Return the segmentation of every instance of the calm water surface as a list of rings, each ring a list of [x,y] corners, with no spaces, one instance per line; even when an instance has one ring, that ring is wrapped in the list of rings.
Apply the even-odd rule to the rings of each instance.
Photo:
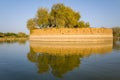
[[[29,42],[29,41],[25,43],[19,43],[15,42],[11,43],[0,43],[0,80],[120,80],[120,43],[119,41],[112,43],[69,43],[59,43],[35,42]]]

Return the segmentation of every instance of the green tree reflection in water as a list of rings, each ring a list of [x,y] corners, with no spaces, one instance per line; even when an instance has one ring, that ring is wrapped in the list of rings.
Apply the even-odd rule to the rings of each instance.
[[[81,63],[81,59],[85,57],[89,57],[91,55],[95,54],[99,54],[103,55],[112,51],[112,42],[92,43],[84,43],[86,44],[80,43],[57,43],[53,42],[55,43],[39,42],[30,42],[30,50],[27,55],[29,61],[33,62],[34,64],[35,62],[38,69],[38,72],[39,74],[48,73],[50,72],[53,76],[61,78],[62,77],[67,73],[70,71],[74,70],[74,69],[79,67]]]
[[[62,77],[63,75],[64,74],[68,72],[69,71],[71,71],[77,67],[79,67],[80,63],[80,58],[84,57],[80,55],[52,55],[45,53],[44,54],[36,53],[31,49],[33,48],[30,48],[30,53],[29,51],[27,58],[28,56],[28,58],[31,62],[35,62],[38,68],[38,73],[42,74],[43,73],[47,72],[51,69],[52,69],[51,73],[55,76],[58,77]]]

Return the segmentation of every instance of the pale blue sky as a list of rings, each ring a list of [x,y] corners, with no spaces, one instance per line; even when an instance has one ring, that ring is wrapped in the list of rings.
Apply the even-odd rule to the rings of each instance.
[[[60,3],[64,3],[65,5],[70,7],[76,11],[80,12],[81,16],[83,17],[80,19],[90,23],[91,25],[91,27],[107,27],[120,26],[120,0],[0,0],[0,32],[24,32],[29,33],[29,32],[26,28],[26,23],[28,19],[34,17],[38,8],[43,7],[50,9],[53,4]]]

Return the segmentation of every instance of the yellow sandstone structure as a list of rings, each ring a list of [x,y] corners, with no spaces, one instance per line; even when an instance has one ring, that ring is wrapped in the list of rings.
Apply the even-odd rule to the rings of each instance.
[[[113,40],[113,36],[112,29],[106,28],[46,28],[44,29],[35,29],[30,31],[30,41],[111,41]]]
[[[104,54],[112,51],[113,41],[113,36],[112,29],[106,28],[48,28],[44,29],[37,29],[31,30],[30,37],[30,47],[34,52],[39,53],[45,53],[55,55],[82,55],[86,56],[97,53]]]

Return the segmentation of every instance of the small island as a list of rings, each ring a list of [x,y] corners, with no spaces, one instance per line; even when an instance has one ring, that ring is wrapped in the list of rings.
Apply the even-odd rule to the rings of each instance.
[[[51,9],[51,11],[47,11],[49,10],[45,8],[39,8],[37,12],[36,17],[32,18],[27,21],[27,27],[30,31],[30,41],[112,41],[113,39],[113,34],[112,29],[108,28],[91,28],[89,23],[84,21],[80,19],[81,17],[80,13],[75,11],[71,8],[61,3],[57,3],[59,4],[54,4]]]

